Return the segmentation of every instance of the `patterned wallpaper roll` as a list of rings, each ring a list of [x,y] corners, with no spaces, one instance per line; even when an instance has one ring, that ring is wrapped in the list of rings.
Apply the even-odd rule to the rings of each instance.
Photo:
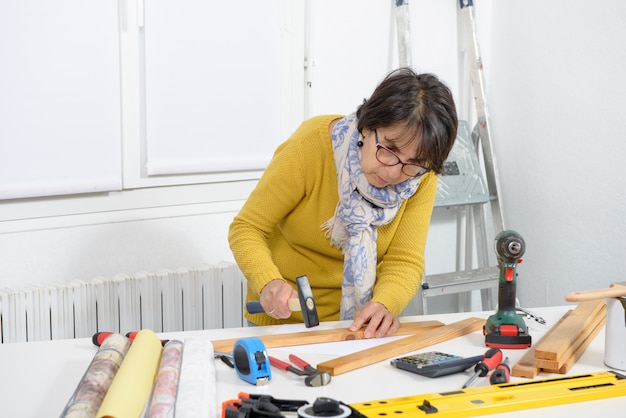
[[[176,399],[178,388],[182,358],[183,346],[183,342],[176,340],[170,340],[164,347],[156,380],[151,397],[149,405],[148,418],[159,418],[174,417]]]
[[[74,393],[68,402],[61,415],[62,418],[91,418],[95,417],[112,382],[130,347],[130,340],[126,337],[119,334],[111,334],[102,343],[89,366],[78,385]]]
[[[96,416],[100,417],[123,418],[136,418],[141,416],[147,404],[155,381],[159,366],[162,352],[162,346],[160,340],[152,330],[144,329],[138,332],[105,397]]]

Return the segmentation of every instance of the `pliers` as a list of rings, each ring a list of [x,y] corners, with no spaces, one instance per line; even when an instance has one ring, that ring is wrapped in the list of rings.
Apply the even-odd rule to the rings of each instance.
[[[304,360],[293,354],[289,354],[289,360],[299,367],[295,367],[290,364],[272,356],[269,356],[270,364],[284,371],[288,371],[300,376],[305,376],[305,385],[308,386],[315,387],[327,385],[331,380],[331,376],[329,372],[322,372],[312,366]]]

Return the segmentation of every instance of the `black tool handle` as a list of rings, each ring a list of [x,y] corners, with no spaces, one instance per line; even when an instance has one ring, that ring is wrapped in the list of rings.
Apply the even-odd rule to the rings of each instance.
[[[485,353],[483,361],[480,362],[476,365],[474,370],[478,373],[480,377],[486,376],[489,371],[493,369],[502,362],[502,351],[497,348],[491,348]]]
[[[497,365],[495,369],[490,378],[490,384],[494,384],[509,383],[510,379],[510,368],[508,364],[508,357],[503,362]]]
[[[251,301],[246,304],[246,307],[247,311],[251,314],[263,313],[265,312],[259,301]]]

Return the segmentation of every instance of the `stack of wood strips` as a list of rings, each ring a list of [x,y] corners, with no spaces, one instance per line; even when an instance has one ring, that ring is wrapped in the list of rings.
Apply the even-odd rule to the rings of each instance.
[[[566,374],[584,352],[588,346],[605,324],[606,316],[606,308],[605,299],[580,302],[576,308],[567,312],[552,329],[547,332],[512,368],[511,374],[516,377],[535,378],[540,372]]]

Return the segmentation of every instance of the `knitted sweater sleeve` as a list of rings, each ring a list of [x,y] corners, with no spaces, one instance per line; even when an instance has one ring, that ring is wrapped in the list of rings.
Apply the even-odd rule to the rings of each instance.
[[[273,239],[276,243],[276,234],[283,234],[280,231],[287,219],[293,219],[293,212],[297,209],[302,210],[302,201],[318,182],[322,172],[319,144],[325,141],[320,136],[326,135],[329,149],[328,123],[339,116],[331,116],[317,117],[303,123],[293,136],[278,147],[270,163],[242,208],[231,223],[229,233],[229,243],[236,261],[247,279],[252,291],[258,295],[264,286],[271,280],[283,277],[274,257],[279,257],[285,269],[285,253],[273,254],[269,242]],[[335,190],[331,197],[334,205],[337,199]],[[320,222],[313,227],[319,230]],[[295,221],[289,221],[292,228]]]

